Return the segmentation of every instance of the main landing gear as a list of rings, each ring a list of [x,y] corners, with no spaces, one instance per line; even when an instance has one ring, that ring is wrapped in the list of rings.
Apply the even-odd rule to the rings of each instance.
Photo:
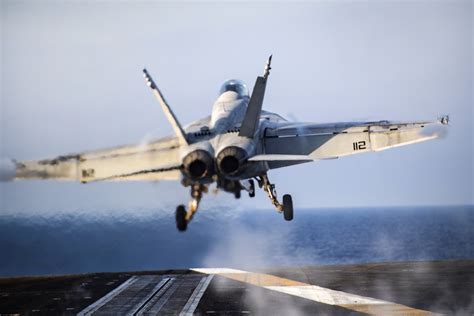
[[[196,184],[191,185],[191,196],[192,198],[188,205],[188,210],[187,212],[184,205],[179,205],[176,210],[175,217],[176,215],[176,226],[179,231],[184,231],[187,229],[187,225],[192,219],[195,213],[197,212],[201,198],[203,193],[207,193],[208,187],[205,185],[198,183],[194,183]]]
[[[241,181],[237,182],[239,183],[239,187],[247,192],[250,198],[256,197],[255,196],[255,185],[254,180],[250,179],[249,180]],[[239,190],[240,192],[240,189]]]
[[[191,199],[187,208],[183,205],[179,205],[176,209],[175,217],[177,229],[180,231],[185,231],[189,222],[190,222],[197,211],[203,194],[208,192],[208,186],[197,182],[191,185]],[[275,185],[270,182],[266,173],[255,178],[257,181],[259,187],[265,190],[272,203],[276,208],[279,213],[283,213],[283,216],[286,221],[291,221],[293,218],[293,204],[291,195],[287,194],[283,195],[282,202],[278,201]],[[246,180],[228,181],[217,184],[221,188],[230,193],[233,193],[236,198],[240,198],[242,190],[247,192],[250,198],[255,196],[255,182],[251,179]]]
[[[257,178],[260,189],[263,187],[266,192],[272,203],[276,208],[278,212],[283,213],[285,221],[291,221],[293,218],[293,204],[291,195],[287,194],[283,195],[282,203],[279,202],[277,198],[277,194],[275,189],[275,185],[270,182],[266,173]]]

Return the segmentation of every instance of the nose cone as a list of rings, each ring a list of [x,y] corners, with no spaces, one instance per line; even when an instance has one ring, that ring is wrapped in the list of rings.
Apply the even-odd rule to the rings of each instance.
[[[220,172],[224,175],[237,175],[241,169],[243,164],[248,156],[247,152],[243,149],[239,147],[233,146],[224,148],[218,155],[217,158],[217,164]]]

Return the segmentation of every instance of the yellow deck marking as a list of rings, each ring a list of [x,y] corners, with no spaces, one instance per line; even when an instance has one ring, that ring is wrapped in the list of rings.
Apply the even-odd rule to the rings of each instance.
[[[201,268],[203,269],[190,269],[194,271],[206,274],[215,274],[230,279],[265,288],[274,291],[311,300],[317,302],[341,307],[359,312],[375,315],[440,315],[428,311],[422,310],[399,304],[377,299],[330,289],[297,281],[262,273],[255,273],[232,269],[223,268],[213,269]]]
[[[340,306],[349,309],[373,315],[397,315],[410,316],[433,315],[441,315],[432,312],[411,308],[406,306],[393,303],[387,304],[370,304],[366,305],[362,304],[358,304],[357,306],[347,305],[338,305]]]

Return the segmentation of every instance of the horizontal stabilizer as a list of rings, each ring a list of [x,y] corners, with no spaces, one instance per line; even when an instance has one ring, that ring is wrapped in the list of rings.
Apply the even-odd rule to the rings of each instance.
[[[306,155],[295,155],[275,154],[270,154],[266,155],[264,154],[262,155],[257,155],[250,158],[249,161],[312,161],[316,159]]]

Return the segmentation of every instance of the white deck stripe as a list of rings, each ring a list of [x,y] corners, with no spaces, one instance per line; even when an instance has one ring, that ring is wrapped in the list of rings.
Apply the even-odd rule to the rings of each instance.
[[[283,278],[261,273],[253,273],[240,270],[226,269],[204,269],[190,269],[201,273],[214,274],[242,282],[262,287],[266,289],[299,297],[325,304],[342,307],[356,311],[363,312],[368,314],[383,315],[389,314],[398,315],[439,315],[434,313],[391,302],[330,289],[318,286]]]
[[[80,316],[86,316],[90,315],[106,304],[110,301],[116,296],[131,285],[137,280],[137,276],[133,276],[119,286],[95,302],[87,307],[76,315]]]
[[[202,278],[198,285],[189,299],[180,314],[180,316],[189,316],[193,315],[202,297],[210,283],[214,275],[212,274],[207,277],[203,278]]]
[[[205,274],[216,274],[235,273],[240,273],[245,274],[250,272],[229,268],[192,268],[190,270]]]
[[[265,286],[264,288],[283,293],[304,298],[326,304],[331,305],[360,304],[393,304],[386,301],[343,292],[312,285],[306,286]]]
[[[126,314],[131,316],[134,315],[143,309],[144,306],[147,302],[150,299],[156,294],[160,291],[159,290],[172,278],[163,278],[143,299],[132,308],[130,312]]]

